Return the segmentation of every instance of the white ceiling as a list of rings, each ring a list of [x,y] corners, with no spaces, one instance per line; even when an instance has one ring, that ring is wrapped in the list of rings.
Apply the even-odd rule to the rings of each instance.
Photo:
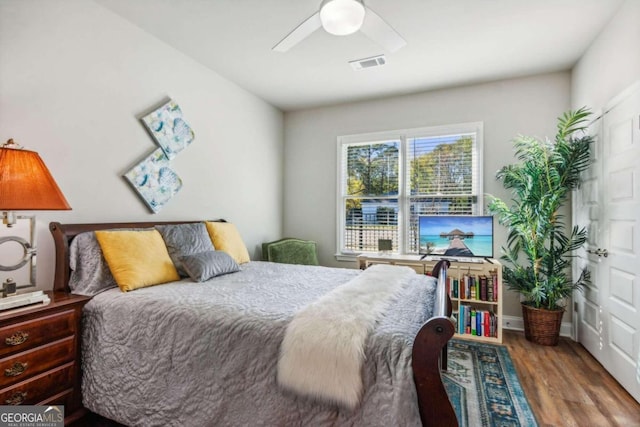
[[[405,38],[408,45],[391,55],[359,32],[349,36],[333,36],[320,29],[286,53],[275,52],[270,49],[296,26],[318,10],[321,0],[95,0],[100,4],[268,102],[285,111],[521,76],[570,69],[615,13],[624,0],[365,0],[365,4],[373,9]],[[348,65],[348,61],[372,56],[386,52],[387,64],[381,67],[355,71]]]

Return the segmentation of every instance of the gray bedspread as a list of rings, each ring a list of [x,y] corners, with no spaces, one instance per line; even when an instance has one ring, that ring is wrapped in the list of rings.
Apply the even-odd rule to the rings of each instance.
[[[242,265],[242,271],[199,283],[184,281],[141,289],[124,294],[115,288],[95,296],[84,308],[82,339],[83,371],[83,403],[88,409],[124,424],[134,426],[355,426],[418,426],[420,422],[411,367],[412,341],[421,326],[431,315],[436,281],[419,274],[391,306],[367,341],[366,362],[363,372],[364,393],[359,407],[352,411],[313,401],[280,389],[276,382],[276,368],[280,345],[287,325],[296,311],[335,287],[345,283],[358,274],[359,270],[253,262]]]

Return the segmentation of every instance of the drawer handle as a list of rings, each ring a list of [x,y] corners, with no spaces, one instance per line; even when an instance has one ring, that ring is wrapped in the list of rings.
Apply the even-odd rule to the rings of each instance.
[[[13,366],[10,368],[5,369],[5,371],[4,375],[7,377],[13,377],[18,376],[25,372],[27,368],[28,364],[26,363],[19,362],[15,362]]]
[[[19,405],[23,403],[26,400],[27,396],[27,392],[15,392],[10,398],[5,400],[6,405]]]
[[[20,345],[27,341],[29,337],[29,336],[28,332],[18,331],[11,336],[6,338],[5,341],[6,344],[11,346],[15,346]]]

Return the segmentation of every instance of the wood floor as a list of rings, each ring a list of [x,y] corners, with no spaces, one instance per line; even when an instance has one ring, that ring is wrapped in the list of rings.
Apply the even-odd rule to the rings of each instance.
[[[533,344],[525,340],[523,332],[505,331],[503,343],[508,349],[518,374],[522,386],[537,420],[540,426],[571,427],[640,426],[640,404],[633,399],[580,344],[562,337],[557,347],[549,347]],[[104,419],[93,413],[73,426],[112,427],[120,427],[120,425]]]
[[[503,343],[508,349],[513,361],[525,393],[540,426],[640,426],[640,404],[631,397],[580,344],[565,338],[561,338],[559,345],[554,347],[542,346],[527,342],[522,332],[504,331]]]

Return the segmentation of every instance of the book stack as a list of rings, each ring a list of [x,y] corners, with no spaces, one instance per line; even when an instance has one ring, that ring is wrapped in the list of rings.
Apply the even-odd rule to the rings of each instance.
[[[492,311],[478,308],[467,304],[461,304],[458,310],[453,312],[453,316],[455,320],[456,333],[463,335],[466,334],[476,336],[493,337],[497,337],[497,317]]]
[[[483,301],[490,302],[498,302],[498,287],[497,272],[493,269],[489,275],[476,275],[464,274],[461,278],[451,277],[447,277],[447,289],[451,298]]]

